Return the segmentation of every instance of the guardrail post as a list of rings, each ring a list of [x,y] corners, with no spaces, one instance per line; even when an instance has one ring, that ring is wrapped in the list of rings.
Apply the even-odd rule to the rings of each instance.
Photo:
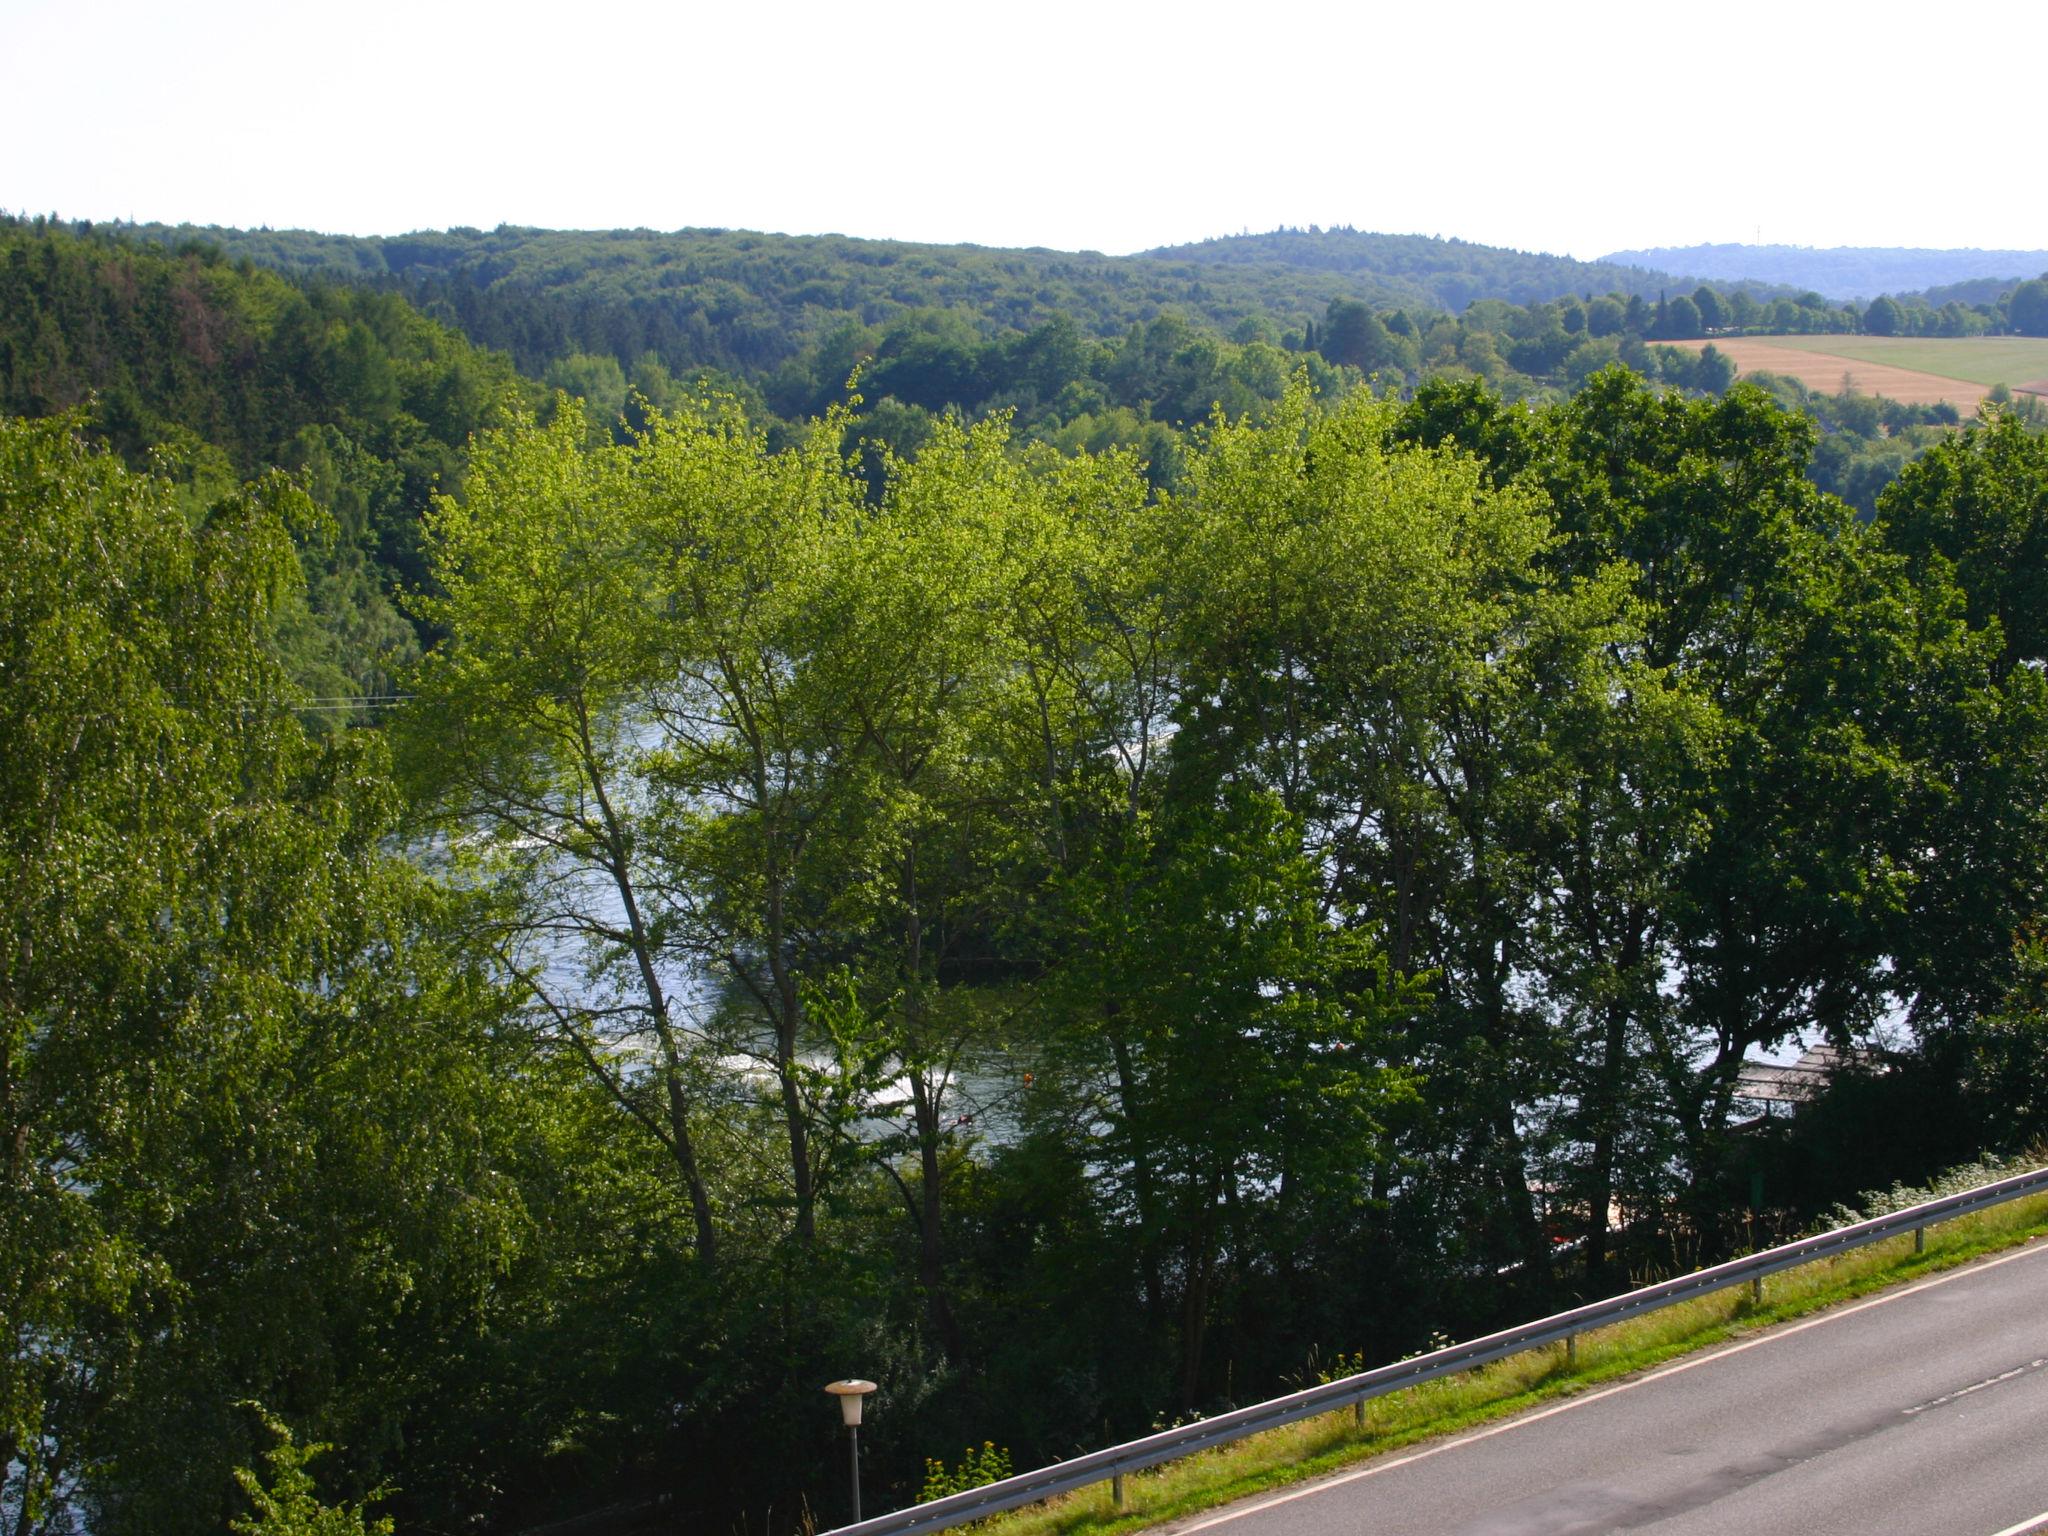
[[[1914,1251],[1916,1255],[1923,1254],[1925,1250],[1925,1240],[1926,1230],[1923,1226],[1915,1229],[1914,1236]]]
[[[1764,1281],[1762,1276],[1757,1276],[1752,1279],[1750,1283],[1751,1300],[1753,1305],[1761,1307],[1764,1297]]]
[[[1578,1362],[1578,1335],[1570,1334],[1565,1337],[1565,1366],[1568,1371],[1576,1370]]]
[[[1112,1492],[1114,1508],[1119,1512],[1126,1512],[1129,1507],[1127,1496],[1125,1477],[1121,1471],[1112,1475]]]

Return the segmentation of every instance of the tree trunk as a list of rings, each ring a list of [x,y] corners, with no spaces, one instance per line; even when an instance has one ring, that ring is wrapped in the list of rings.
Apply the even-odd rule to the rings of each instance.
[[[661,1045],[673,1155],[690,1197],[699,1260],[708,1266],[716,1262],[717,1238],[708,1194],[702,1178],[689,1125],[689,1101],[667,999],[655,966],[652,946],[640,908],[627,855],[625,836],[606,790],[595,752],[590,749],[587,718],[583,723],[584,768],[603,818],[608,868],[627,920],[632,952],[643,987],[649,1022]]]
[[[922,1071],[914,1069],[909,1074],[918,1133],[920,1162],[919,1221],[919,1278],[930,1322],[949,1360],[959,1364],[967,1356],[964,1338],[951,1310],[945,1281],[942,1218],[941,1114],[943,1102],[942,1094]]]
[[[928,1044],[922,994],[922,958],[923,928],[918,902],[915,844],[904,857],[901,888],[905,907],[904,955],[905,1005],[905,1067],[911,1088],[918,1143],[921,1183],[918,1212],[920,1232],[919,1275],[930,1322],[949,1359],[964,1359],[964,1341],[951,1311],[945,1288],[942,1216],[942,1137],[943,1083],[934,1082],[921,1064]]]
[[[1204,1189],[1201,1209],[1197,1212],[1189,1243],[1186,1281],[1183,1292],[1181,1310],[1181,1353],[1179,1376],[1179,1406],[1183,1413],[1194,1411],[1199,1400],[1211,1291],[1217,1258],[1215,1235],[1215,1209],[1221,1186],[1221,1172],[1212,1173]]]
[[[1115,1029],[1116,1011],[1114,1003],[1105,1005],[1113,1058],[1117,1069],[1119,1101],[1122,1107],[1139,1227],[1137,1243],[1147,1316],[1156,1329],[1164,1322],[1165,1299],[1157,1242],[1159,1232],[1156,1189],[1144,1132],[1140,1093],[1128,1044]]]
[[[776,1006],[776,1060],[796,1208],[796,1236],[805,1247],[815,1242],[815,1193],[806,1116],[799,1091],[795,1067],[802,1010],[794,976],[788,963],[784,895],[778,871],[771,875],[767,934],[768,956]]]
[[[1610,1288],[1609,1265],[1610,1210],[1613,1197],[1622,1108],[1621,1099],[1627,1041],[1627,1013],[1621,1006],[1611,1004],[1607,1009],[1600,1074],[1597,1082],[1585,1248],[1585,1273],[1588,1286],[1601,1293]]]

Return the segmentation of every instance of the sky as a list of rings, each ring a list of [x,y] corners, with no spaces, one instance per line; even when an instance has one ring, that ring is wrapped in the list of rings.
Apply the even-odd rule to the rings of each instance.
[[[2036,2],[1967,13],[1875,0],[1473,4],[1094,3],[621,1],[606,5],[359,0],[345,6],[289,0],[0,0],[0,212],[375,234],[506,223],[557,228],[718,227],[1117,252],[1282,226],[1343,225],[1591,257],[1622,248],[1716,242],[2048,249],[2040,106],[2048,8]]]

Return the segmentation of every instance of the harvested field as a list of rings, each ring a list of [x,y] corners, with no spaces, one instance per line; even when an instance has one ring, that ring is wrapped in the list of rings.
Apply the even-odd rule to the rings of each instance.
[[[1709,343],[1732,360],[1739,374],[1768,372],[1794,378],[1814,391],[1831,394],[1849,389],[1918,406],[1948,401],[1967,418],[1990,391],[1986,385],[1877,362],[1867,358],[1817,350],[1820,343],[1865,340],[1869,338],[1831,337],[1768,338],[1742,337],[1665,344],[1697,351]]]

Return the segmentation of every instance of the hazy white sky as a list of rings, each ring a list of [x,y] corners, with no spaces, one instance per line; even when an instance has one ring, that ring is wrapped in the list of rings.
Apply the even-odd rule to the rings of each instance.
[[[374,233],[465,225],[734,227],[1119,252],[1282,224],[1343,224],[1591,256],[1619,247],[1716,241],[2048,248],[2041,117],[2048,8],[2037,1],[1967,11],[1869,0],[1483,4],[1095,3],[651,3],[233,0],[0,0],[0,211]]]

